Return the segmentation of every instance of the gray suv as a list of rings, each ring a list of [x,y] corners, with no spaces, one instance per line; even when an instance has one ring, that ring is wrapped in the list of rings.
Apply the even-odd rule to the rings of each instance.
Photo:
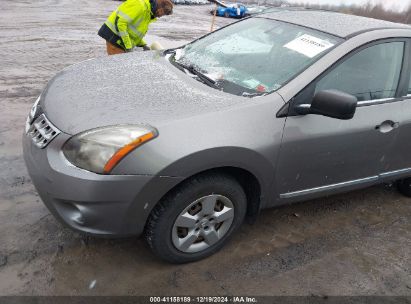
[[[67,68],[51,80],[30,111],[23,140],[25,161],[32,180],[42,199],[52,213],[71,228],[87,234],[114,237],[143,234],[155,254],[168,261],[178,263],[194,261],[211,255],[222,247],[247,216],[254,218],[261,209],[366,187],[384,182],[397,181],[400,189],[405,195],[411,196],[411,27],[404,25],[330,12],[296,9],[278,9],[237,22],[179,48],[158,52],[134,53],[86,61]]]

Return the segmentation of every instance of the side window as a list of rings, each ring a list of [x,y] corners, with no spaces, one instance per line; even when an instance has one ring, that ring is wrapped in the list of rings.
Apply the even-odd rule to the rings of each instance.
[[[321,90],[334,89],[342,91],[353,95],[357,97],[359,101],[371,100],[394,97],[398,86],[402,65],[404,49],[404,42],[390,42],[371,46],[356,53],[340,64],[319,81],[316,86],[316,92]]]

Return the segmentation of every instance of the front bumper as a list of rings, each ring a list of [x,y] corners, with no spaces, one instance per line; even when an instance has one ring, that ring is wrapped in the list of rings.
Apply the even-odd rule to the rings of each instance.
[[[27,135],[23,134],[23,149],[24,157],[29,174],[35,187],[44,203],[55,217],[73,229],[88,234],[104,236],[123,236],[138,235],[142,233],[147,219],[152,209],[162,196],[180,182],[183,178],[140,175],[100,175],[75,167],[66,160],[61,150],[64,143],[70,136],[61,132],[44,150],[36,147]]]

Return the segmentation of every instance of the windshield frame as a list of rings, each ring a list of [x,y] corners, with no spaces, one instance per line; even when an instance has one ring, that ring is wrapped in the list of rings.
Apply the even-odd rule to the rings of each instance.
[[[194,40],[179,47],[167,49],[168,50],[163,51],[163,55],[172,54],[169,58],[169,62],[173,64],[177,69],[184,70],[179,66],[179,62],[175,58],[176,51],[180,49],[182,50],[187,47],[209,36],[214,34],[219,31],[236,24],[240,22],[243,22],[249,19],[261,19],[270,20],[294,26],[324,34],[333,38],[336,42],[333,46],[327,49],[319,56],[310,62],[281,84],[281,86],[273,90],[261,93],[257,92],[253,93],[247,93],[248,88],[244,88],[244,95],[235,94],[234,92],[224,91],[224,92],[238,96],[251,98],[253,97],[270,95],[270,94],[274,93],[283,88],[292,81],[305,71],[317,63],[321,59],[348,39],[325,31],[310,27],[265,16],[263,15],[267,12],[263,12],[256,15],[246,17],[224,26],[212,32],[206,34]],[[211,86],[197,78],[197,80],[215,89],[223,91],[223,88],[219,88],[215,86]]]

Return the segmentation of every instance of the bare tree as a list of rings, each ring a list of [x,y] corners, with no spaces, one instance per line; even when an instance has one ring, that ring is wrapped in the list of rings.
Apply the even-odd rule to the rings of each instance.
[[[404,11],[400,12],[386,9],[380,4],[375,5],[370,1],[363,6],[355,5],[320,5],[304,3],[298,3],[293,5],[303,7],[309,8],[329,10],[334,11],[361,16],[390,21],[394,22],[405,23],[411,24],[411,5]]]
[[[411,3],[408,8],[405,12],[405,23],[410,24],[411,24]]]

